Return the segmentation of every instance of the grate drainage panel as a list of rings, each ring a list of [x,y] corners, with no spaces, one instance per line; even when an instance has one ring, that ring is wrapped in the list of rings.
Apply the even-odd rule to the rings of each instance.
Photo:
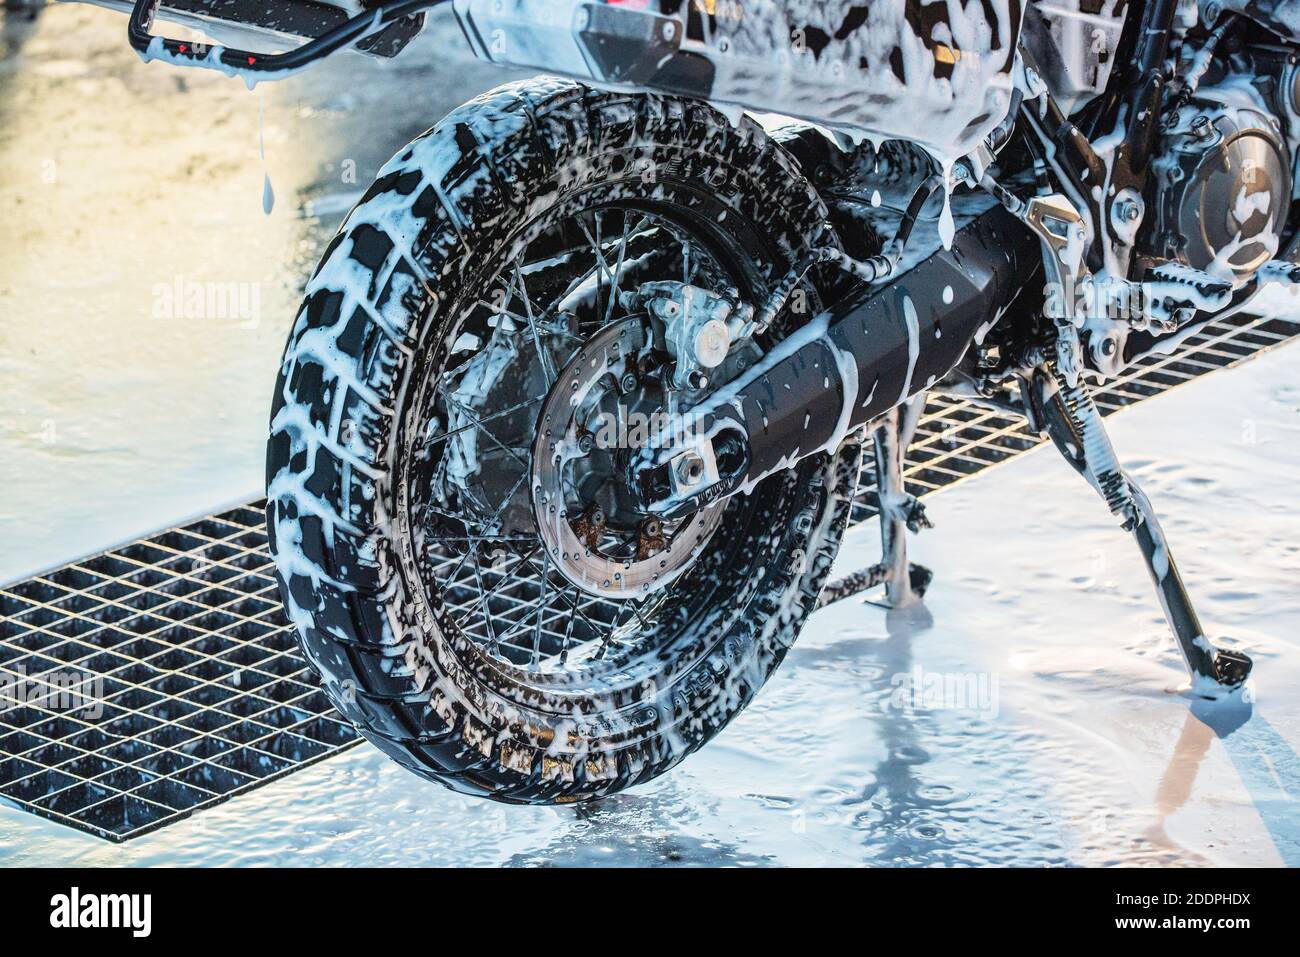
[[[295,638],[281,610],[260,508],[255,504],[218,514],[0,589],[0,683],[23,681],[23,693],[0,703],[0,757],[0,798],[43,816],[117,842],[142,834],[270,781],[359,741],[357,734],[336,716],[295,647]]]
[[[335,714],[296,650],[294,637],[281,609],[266,544],[261,503],[254,502],[0,588],[0,692],[21,688],[24,694],[0,698],[0,801],[115,842],[149,832],[357,744],[359,736]],[[923,414],[905,475],[910,492],[922,496],[946,487],[1040,444],[1015,416],[940,397]],[[1211,324],[1186,342],[1175,355],[1147,357],[1095,396],[1105,415],[1210,372],[1229,367],[1299,335],[1300,320],[1235,315]],[[872,477],[866,472],[852,518],[860,522],[874,515]],[[526,602],[519,602],[520,616],[536,611]]]

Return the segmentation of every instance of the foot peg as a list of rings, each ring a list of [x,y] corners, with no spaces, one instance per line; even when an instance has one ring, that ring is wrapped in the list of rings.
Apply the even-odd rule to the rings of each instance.
[[[925,507],[915,496],[908,494],[905,500],[900,506],[901,517],[909,531],[913,533],[918,533],[923,529],[929,529],[934,527],[932,522],[926,514]]]
[[[915,534],[925,529],[930,529],[934,527],[926,512],[924,504],[915,496],[909,493],[904,493],[896,500],[891,503],[883,502],[878,493],[869,493],[866,497],[866,501],[877,508],[878,512],[892,520],[902,521],[909,531]]]
[[[884,564],[877,564],[827,583],[823,589],[817,604],[819,608],[838,602],[882,585],[887,585],[891,571],[890,567]],[[915,598],[922,598],[927,590],[933,578],[933,573],[926,567],[912,563],[908,565],[908,576],[911,593]]]

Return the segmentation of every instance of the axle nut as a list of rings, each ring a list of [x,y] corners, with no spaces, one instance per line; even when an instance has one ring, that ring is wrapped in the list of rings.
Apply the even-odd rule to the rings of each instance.
[[[703,460],[698,454],[691,452],[682,455],[675,464],[678,481],[684,486],[695,486],[704,478],[705,464]]]

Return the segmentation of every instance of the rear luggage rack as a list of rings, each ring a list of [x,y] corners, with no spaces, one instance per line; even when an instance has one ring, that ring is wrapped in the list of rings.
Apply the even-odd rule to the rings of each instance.
[[[134,0],[128,28],[130,43],[145,61],[159,59],[179,65],[213,69],[244,78],[250,87],[261,79],[275,79],[296,72],[349,45],[375,55],[391,57],[401,50],[423,26],[423,12],[450,0],[384,0],[341,22],[342,9],[310,0]],[[547,23],[573,40],[574,63],[531,62],[533,66],[598,82],[650,84],[650,88],[688,96],[708,97],[714,70],[705,58],[680,50],[685,31],[676,18],[617,5],[618,0],[595,0],[575,6],[572,20]],[[228,46],[173,39],[150,32],[160,10],[200,29],[212,21],[268,33],[300,37],[308,42],[282,53],[261,53]],[[458,2],[457,16],[470,49],[479,57],[496,63],[500,58],[496,33],[485,34],[467,3],[464,16]],[[113,5],[131,0],[92,0]]]
[[[243,77],[250,87],[260,79],[293,73],[354,42],[361,51],[392,57],[423,27],[423,12],[448,0],[387,0],[336,25],[328,26],[329,16],[320,12],[330,8],[289,0],[268,3],[261,0],[235,0],[221,6],[228,15],[212,4],[191,9],[191,0],[165,3],[167,9],[183,16],[206,17],[251,28],[300,35],[308,42],[282,53],[263,53],[154,35],[150,32],[163,0],[135,0],[128,27],[129,42],[145,61],[160,59],[176,64],[208,68]]]

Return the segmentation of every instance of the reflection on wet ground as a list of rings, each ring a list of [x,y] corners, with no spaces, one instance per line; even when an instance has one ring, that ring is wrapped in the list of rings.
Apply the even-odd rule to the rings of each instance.
[[[1221,740],[1282,860],[1289,867],[1300,866],[1300,836],[1296,833],[1300,786],[1300,762],[1291,744],[1247,702],[1230,702],[1219,704],[1197,701],[1191,705],[1158,797],[1162,816],[1166,816],[1183,805],[1192,795],[1197,769],[1204,758],[1214,737]]]

